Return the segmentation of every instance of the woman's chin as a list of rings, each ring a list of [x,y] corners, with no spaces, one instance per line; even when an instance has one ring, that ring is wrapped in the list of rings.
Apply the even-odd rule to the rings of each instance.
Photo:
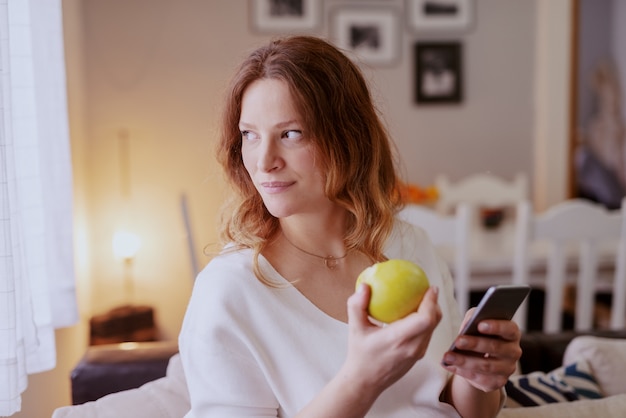
[[[294,212],[284,207],[279,207],[275,205],[271,206],[270,206],[265,205],[269,213],[273,216],[277,218],[285,218],[294,214]]]

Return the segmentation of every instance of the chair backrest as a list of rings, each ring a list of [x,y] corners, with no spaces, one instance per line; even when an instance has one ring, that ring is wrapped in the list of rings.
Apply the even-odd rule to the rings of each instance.
[[[515,207],[519,202],[528,198],[527,176],[522,173],[517,174],[513,180],[509,181],[489,173],[477,173],[452,184],[446,176],[440,175],[434,180],[439,196],[436,205],[437,212],[450,214],[459,203],[467,203],[477,207],[493,208],[510,207]]]
[[[529,271],[532,264],[545,257],[545,286],[546,296],[544,309],[543,332],[557,332],[563,329],[562,320],[564,292],[568,277],[568,268],[574,264],[576,293],[574,324],[575,329],[579,331],[591,330],[594,326],[594,303],[596,291],[600,288],[599,269],[601,258],[608,257],[614,271],[609,287],[612,291],[612,295],[610,328],[619,329],[624,327],[626,312],[626,223],[624,217],[625,199],[620,210],[609,211],[604,207],[591,201],[582,199],[571,199],[555,205],[543,213],[535,215],[529,202],[520,203],[517,209],[517,225],[514,261],[514,283],[529,283]],[[527,306],[523,306],[515,317],[524,329]]]
[[[429,236],[432,242],[446,261],[452,264],[452,268],[456,299],[461,313],[463,313],[468,309],[470,296],[470,287],[469,242],[470,218],[471,208],[467,205],[461,204],[454,215],[443,215],[425,206],[411,204],[404,207],[398,214],[398,218],[422,228]]]

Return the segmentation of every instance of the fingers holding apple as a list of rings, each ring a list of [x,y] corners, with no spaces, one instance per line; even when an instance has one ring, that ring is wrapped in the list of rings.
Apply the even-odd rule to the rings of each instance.
[[[438,296],[437,288],[430,286],[428,279],[420,267],[408,261],[393,259],[370,266],[359,275],[356,285],[357,290],[348,300],[348,320],[350,327],[346,365],[347,374],[356,376],[355,379],[374,383],[383,390],[407,373],[415,363],[425,355],[433,332],[441,318],[441,311],[437,302]],[[379,327],[383,322],[387,323],[394,322],[385,328]]]
[[[430,286],[429,281],[424,271],[416,264],[407,260],[397,259],[391,259],[373,265],[367,268],[358,276],[356,284],[357,290],[362,283],[366,283],[370,288],[371,293],[367,311],[372,318],[383,323],[390,323],[402,318],[417,310]]]

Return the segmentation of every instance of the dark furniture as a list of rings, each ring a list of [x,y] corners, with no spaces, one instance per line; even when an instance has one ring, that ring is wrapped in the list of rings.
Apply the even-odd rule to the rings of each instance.
[[[158,341],[160,342],[131,342],[116,344],[107,344],[88,347],[87,352],[71,373],[72,403],[75,405],[98,399],[108,394],[139,387],[145,383],[165,376],[170,357],[178,352],[178,346],[176,342]]]
[[[626,338],[626,329],[624,330],[602,330],[586,332],[582,333],[573,331],[565,331],[553,334],[547,334],[537,331],[525,333],[522,337],[521,342],[521,346],[523,353],[520,362],[521,372],[525,374],[534,371],[541,371],[548,372],[561,366],[564,353],[570,341],[577,336],[582,335],[591,335],[600,337],[615,338]]]

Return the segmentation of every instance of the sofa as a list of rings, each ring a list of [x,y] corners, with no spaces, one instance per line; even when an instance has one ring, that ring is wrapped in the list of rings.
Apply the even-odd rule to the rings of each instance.
[[[179,355],[173,343],[160,343],[149,347],[141,344],[136,348],[143,351],[123,350],[118,347],[112,347],[98,349],[99,353],[88,352],[72,373],[73,405],[59,408],[54,411],[52,418],[114,418],[182,418],[189,408],[189,399]],[[525,378],[532,377],[542,379],[551,377],[565,365],[584,364],[588,373],[592,378],[597,398],[587,399],[583,397],[574,401],[566,401],[521,407],[509,396],[506,407],[500,412],[499,418],[515,418],[530,417],[534,418],[621,417],[626,417],[626,331],[606,331],[583,335],[573,332],[566,332],[550,335],[535,332],[528,333],[523,336],[521,345],[524,353],[520,362],[519,373],[513,377]],[[100,397],[105,391],[114,392],[112,382],[124,383],[117,392]],[[139,379],[132,383],[138,387],[128,389],[129,374]],[[165,361],[165,375],[152,380],[154,373],[159,374]],[[145,369],[153,370],[146,374]]]

